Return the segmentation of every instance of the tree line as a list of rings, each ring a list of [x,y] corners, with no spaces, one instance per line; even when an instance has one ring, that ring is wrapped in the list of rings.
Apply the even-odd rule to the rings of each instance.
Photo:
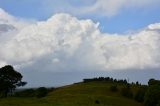
[[[83,83],[87,83],[95,81],[101,81],[106,82],[112,84],[114,84],[110,86],[110,91],[113,92],[120,92],[122,96],[132,99],[136,100],[138,102],[142,103],[146,106],[160,106],[160,80],[151,79],[148,81],[148,85],[142,85],[138,82],[134,83],[130,83],[125,79],[115,79],[108,77],[97,77],[99,78],[83,79]],[[23,86],[27,84],[27,82],[23,81],[22,80],[23,76],[18,72],[10,65],[3,66],[5,67],[0,68],[0,97],[7,97],[8,95],[12,95],[17,97],[38,97],[38,98],[46,96],[48,92],[52,91],[55,88],[47,89],[49,88],[42,87],[35,89],[27,89],[20,92],[17,92],[13,95],[13,91],[18,87]],[[136,89],[136,90],[134,89],[135,87]],[[120,85],[122,86],[119,86]],[[98,101],[97,102],[98,104]]]
[[[84,83],[96,81],[103,81],[107,82],[116,83],[127,84],[128,83],[126,79],[115,79],[108,77],[97,77],[97,78],[83,79],[83,81]]]
[[[160,106],[160,80],[151,79],[148,81],[148,85],[142,85],[137,81],[136,83],[132,82],[132,83],[127,82],[127,80],[125,79],[121,79],[119,80],[108,77],[99,77],[97,78],[83,79],[83,83],[85,83],[101,81],[112,84],[109,89],[110,89],[111,92],[118,92],[123,96],[128,98],[133,99],[136,101],[144,104],[144,106]]]

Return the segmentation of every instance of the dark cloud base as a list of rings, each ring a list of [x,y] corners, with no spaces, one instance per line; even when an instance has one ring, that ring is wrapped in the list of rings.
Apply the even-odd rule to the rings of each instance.
[[[143,84],[147,84],[148,80],[151,78],[160,79],[159,77],[160,75],[159,69],[140,70],[133,69],[135,70],[112,71],[107,72],[101,71],[93,71],[71,72],[38,72],[33,70],[31,71],[22,71],[23,77],[24,75],[24,80],[28,82],[27,86],[24,87],[40,87],[38,86],[54,87],[61,86],[78,82],[82,81],[85,78],[102,77],[112,77],[118,79],[129,79],[129,82],[134,82],[138,81]]]

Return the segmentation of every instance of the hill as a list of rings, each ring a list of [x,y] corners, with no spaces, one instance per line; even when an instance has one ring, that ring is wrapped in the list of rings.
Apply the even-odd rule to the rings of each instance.
[[[78,83],[61,87],[57,88],[50,92],[47,96],[42,98],[30,97],[9,97],[0,99],[0,106],[142,106],[142,104],[137,102],[132,99],[127,98],[121,95],[120,90],[124,85],[122,84],[117,84],[118,91],[114,92],[111,91],[110,88],[115,83],[111,83],[104,81],[90,81],[92,82],[82,83]],[[132,86],[131,89],[136,90],[136,87],[139,87],[137,86]]]

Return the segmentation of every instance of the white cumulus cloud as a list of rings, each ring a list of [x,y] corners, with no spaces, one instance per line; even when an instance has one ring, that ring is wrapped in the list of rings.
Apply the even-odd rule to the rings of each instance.
[[[33,23],[21,20],[8,14],[1,9],[0,12],[1,17],[0,18],[0,55],[0,66],[7,64],[11,64],[20,68],[24,68],[28,67],[31,69],[35,69],[39,71],[82,71],[88,71],[97,70],[101,71],[118,70],[154,68],[160,67],[160,31],[160,27],[159,23],[153,24],[148,26],[142,30],[133,34],[123,35],[103,33],[100,32],[98,27],[99,23],[94,23],[91,19],[85,20],[80,20],[68,14],[59,13],[54,15],[45,21],[38,21]],[[12,17],[14,18],[7,18]]]

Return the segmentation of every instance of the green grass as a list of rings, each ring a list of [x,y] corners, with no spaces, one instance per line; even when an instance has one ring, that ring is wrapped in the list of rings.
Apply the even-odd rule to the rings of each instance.
[[[52,92],[47,95],[46,97],[38,99],[39,98],[24,98],[10,97],[2,99],[0,99],[0,106],[142,106],[142,104],[138,103],[135,101],[131,99],[126,98],[122,96],[121,95],[119,91],[117,92],[111,92],[109,89],[112,84],[111,83],[101,82],[91,82],[87,83],[82,83],[70,85],[62,87],[56,89]],[[96,104],[95,102],[96,100],[99,101],[99,104]],[[119,89],[124,85],[119,85],[118,87]]]

